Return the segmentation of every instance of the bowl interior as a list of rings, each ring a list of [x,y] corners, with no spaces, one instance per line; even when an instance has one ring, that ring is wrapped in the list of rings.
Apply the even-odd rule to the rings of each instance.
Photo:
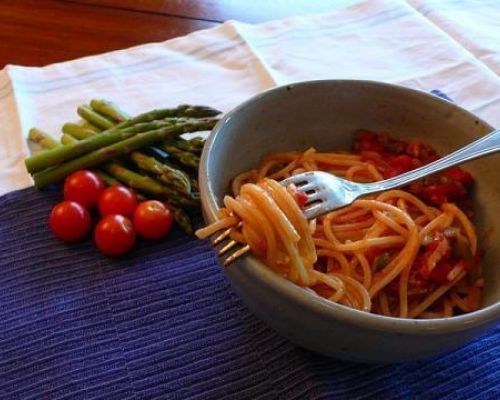
[[[402,139],[419,138],[432,145],[441,154],[446,154],[474,140],[492,130],[491,126],[473,115],[449,102],[425,93],[391,85],[365,81],[314,81],[295,84],[274,89],[255,97],[226,115],[210,137],[207,151],[203,154],[202,167],[206,182],[206,216],[211,222],[215,217],[215,210],[221,206],[223,196],[228,193],[230,181],[235,175],[255,167],[265,155],[272,151],[303,150],[312,147],[322,151],[330,151],[336,149],[349,149],[353,140],[353,134],[358,128],[385,132]],[[500,154],[467,163],[466,167],[476,179],[475,199],[476,203],[479,244],[485,251],[484,265],[486,285],[484,293],[483,307],[500,302],[500,269],[496,267],[500,259]]]

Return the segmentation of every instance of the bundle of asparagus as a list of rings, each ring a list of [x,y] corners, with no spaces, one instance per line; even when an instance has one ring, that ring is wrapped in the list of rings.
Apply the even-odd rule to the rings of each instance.
[[[29,139],[48,149],[25,160],[27,170],[32,174],[36,187],[40,189],[48,185],[62,180],[76,170],[91,168],[107,185],[122,184],[134,189],[140,198],[154,198],[168,202],[172,208],[176,221],[185,232],[192,233],[190,220],[184,209],[199,205],[196,176],[204,140],[200,138],[187,140],[180,137],[184,133],[211,130],[217,122],[216,116],[221,112],[209,107],[184,105],[174,108],[149,111],[136,117],[131,118],[109,101],[93,99],[90,104],[78,107],[77,112],[82,119],[81,123],[65,123],[62,128],[61,144],[57,142],[38,128],[32,128],[29,133]]]

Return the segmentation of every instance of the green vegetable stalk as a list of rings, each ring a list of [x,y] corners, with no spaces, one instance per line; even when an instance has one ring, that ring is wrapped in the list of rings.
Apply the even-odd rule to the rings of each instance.
[[[128,127],[140,122],[149,122],[157,120],[161,120],[167,118],[209,118],[214,117],[221,113],[221,112],[212,108],[204,106],[188,105],[181,105],[175,108],[167,109],[153,110],[128,120],[118,125],[119,128]]]
[[[58,147],[60,147],[60,145],[57,141],[53,139],[47,134],[41,130],[37,128],[31,128],[29,132],[28,137],[31,141],[39,144],[43,147],[47,149],[52,149]]]
[[[62,128],[62,132],[66,134],[70,135],[79,140],[82,140],[90,137],[94,135],[99,132],[101,131],[97,130],[94,130],[87,128],[84,126],[73,123],[65,123]]]
[[[117,108],[114,104],[108,101],[100,99],[93,99],[90,103],[90,107],[97,113],[110,120],[114,122],[115,124],[123,122],[129,119],[129,116],[125,113]]]
[[[164,164],[152,157],[147,156],[140,152],[136,151],[131,153],[131,159],[136,163],[138,167],[146,171],[154,174],[158,179],[166,184],[171,186],[182,193],[190,194],[191,190],[191,185],[188,177],[180,171]]]
[[[182,150],[177,147],[174,143],[169,141],[169,142],[160,143],[159,147],[163,150],[167,152],[172,158],[181,164],[193,168],[197,169],[199,166],[200,158],[195,154],[191,152]]]
[[[160,180],[166,184],[171,186],[182,193],[190,194],[191,189],[191,184],[188,176],[179,170],[171,167],[160,162],[153,157],[150,157],[138,151],[133,151],[130,158],[142,169],[155,175]],[[85,139],[97,134],[89,130],[83,128],[76,124],[67,123],[63,127],[63,131],[78,139]]]
[[[183,232],[189,235],[193,234],[193,228],[189,217],[186,212],[185,212],[181,209],[177,207],[171,206],[171,209],[173,213],[175,219],[177,223]]]
[[[40,129],[36,128],[30,129],[28,138],[32,141],[39,144],[48,149],[57,147],[61,145]],[[119,181],[107,174],[101,171],[97,170],[93,170],[94,173],[99,176],[106,185],[111,186],[119,183]],[[76,142],[76,139],[67,134],[63,134],[61,138],[61,143],[66,144],[72,143]]]
[[[112,128],[115,124],[111,121],[97,113],[88,106],[84,105],[77,108],[77,113],[84,119],[88,121],[92,124],[102,129],[108,129]]]
[[[101,134],[92,136],[73,144],[52,149],[35,155],[25,160],[25,165],[30,173],[38,172],[50,167],[108,145],[125,140],[139,133],[173,126],[176,124],[181,125],[187,123],[192,120],[182,119],[175,120],[155,121],[144,123],[139,123],[124,129],[113,128],[105,131]]]
[[[180,150],[187,151],[199,156],[202,152],[205,141],[204,139],[197,137],[188,140],[181,138],[175,139],[177,140],[172,141],[172,145],[173,145]]]
[[[126,155],[137,149],[177,136],[183,133],[205,130],[211,130],[214,126],[217,120],[209,119],[202,119],[182,124],[167,127],[160,129],[139,133],[134,136],[126,138],[103,147],[100,145],[99,138],[106,137],[106,133],[96,135],[75,144],[53,149],[48,151],[55,151],[64,147],[77,146],[86,142],[93,141],[98,143],[100,148],[94,151],[89,152],[81,157],[73,159],[60,165],[41,171],[33,176],[35,184],[38,188],[42,188],[50,184],[61,180],[76,170],[93,167],[105,161]],[[113,130],[108,133],[114,133]],[[120,134],[120,131],[114,131]]]

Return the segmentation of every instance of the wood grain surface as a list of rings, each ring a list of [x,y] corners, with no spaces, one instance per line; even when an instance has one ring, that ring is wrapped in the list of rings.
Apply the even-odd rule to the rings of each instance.
[[[197,30],[215,26],[219,23],[152,13],[82,4],[53,0],[0,0],[0,69],[9,64],[14,64],[30,66],[39,66],[128,47],[139,44],[170,39]]]
[[[0,0],[0,69],[9,64],[39,66],[128,47],[149,42],[162,41],[187,34],[194,31],[215,26],[229,19],[233,19],[253,23],[266,21],[294,15],[302,15],[325,11],[353,0]]]

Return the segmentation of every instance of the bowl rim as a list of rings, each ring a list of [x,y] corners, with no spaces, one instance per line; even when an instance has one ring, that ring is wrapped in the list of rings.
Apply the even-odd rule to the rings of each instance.
[[[240,261],[232,267],[245,268],[245,273],[283,295],[289,297],[291,301],[302,306],[324,318],[335,319],[358,326],[382,331],[398,333],[427,334],[462,331],[474,327],[485,325],[494,321],[500,316],[500,301],[469,313],[451,317],[431,319],[412,319],[396,317],[392,317],[356,310],[312,294],[272,271],[254,256],[250,254],[246,258],[245,262]],[[394,84],[369,80],[329,79],[321,79],[296,82],[271,88],[253,96],[234,108],[223,116],[210,134],[204,147],[200,162],[199,177],[201,201],[204,213],[204,218],[211,222],[216,219],[219,208],[212,190],[208,166],[210,155],[210,151],[219,140],[224,140],[223,135],[224,128],[227,123],[250,105],[281,91],[288,91],[295,87],[299,87],[331,84],[368,86],[377,89],[386,89],[423,98],[427,101],[439,104],[464,114],[486,127],[493,130],[492,126],[482,119],[452,102],[426,92]]]

